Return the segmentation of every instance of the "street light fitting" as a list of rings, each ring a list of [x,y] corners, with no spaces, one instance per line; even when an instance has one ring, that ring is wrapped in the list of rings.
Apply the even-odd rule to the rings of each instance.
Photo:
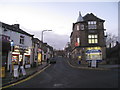
[[[44,30],[41,32],[49,31],[53,31],[51,30]]]
[[[43,33],[46,31],[53,31],[51,30],[43,30],[42,33],[41,37],[41,41],[43,41]]]
[[[46,30],[49,31],[53,31],[51,30]]]

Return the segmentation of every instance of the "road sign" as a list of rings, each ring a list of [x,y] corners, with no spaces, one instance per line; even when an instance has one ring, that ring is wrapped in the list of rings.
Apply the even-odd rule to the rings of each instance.
[[[91,67],[96,67],[97,62],[95,61],[97,60],[92,60],[91,65]]]

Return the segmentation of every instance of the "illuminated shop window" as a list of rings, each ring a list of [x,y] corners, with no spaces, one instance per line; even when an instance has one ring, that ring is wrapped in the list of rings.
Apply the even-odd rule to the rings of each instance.
[[[88,35],[88,43],[91,44],[98,43],[98,36],[96,35]]]

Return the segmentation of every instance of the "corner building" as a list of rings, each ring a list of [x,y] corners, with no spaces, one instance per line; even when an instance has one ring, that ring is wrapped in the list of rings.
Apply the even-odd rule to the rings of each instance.
[[[99,62],[105,62],[106,56],[106,49],[104,30],[105,32],[104,25],[105,20],[103,20],[97,17],[93,14],[92,13],[88,14],[87,14],[83,17],[82,17],[80,12],[79,11],[79,16],[76,23],[73,23],[73,26],[72,31],[70,37],[70,42],[72,51],[71,54],[72,59],[79,60],[80,60],[82,64],[87,63],[87,61],[93,60],[93,59],[98,61]]]

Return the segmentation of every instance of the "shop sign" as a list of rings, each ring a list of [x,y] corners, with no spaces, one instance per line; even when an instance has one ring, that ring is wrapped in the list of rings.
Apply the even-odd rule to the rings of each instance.
[[[102,51],[100,50],[87,50],[86,53],[86,60],[102,60]]]
[[[101,53],[101,50],[88,50],[85,52],[89,54],[90,53]]]

